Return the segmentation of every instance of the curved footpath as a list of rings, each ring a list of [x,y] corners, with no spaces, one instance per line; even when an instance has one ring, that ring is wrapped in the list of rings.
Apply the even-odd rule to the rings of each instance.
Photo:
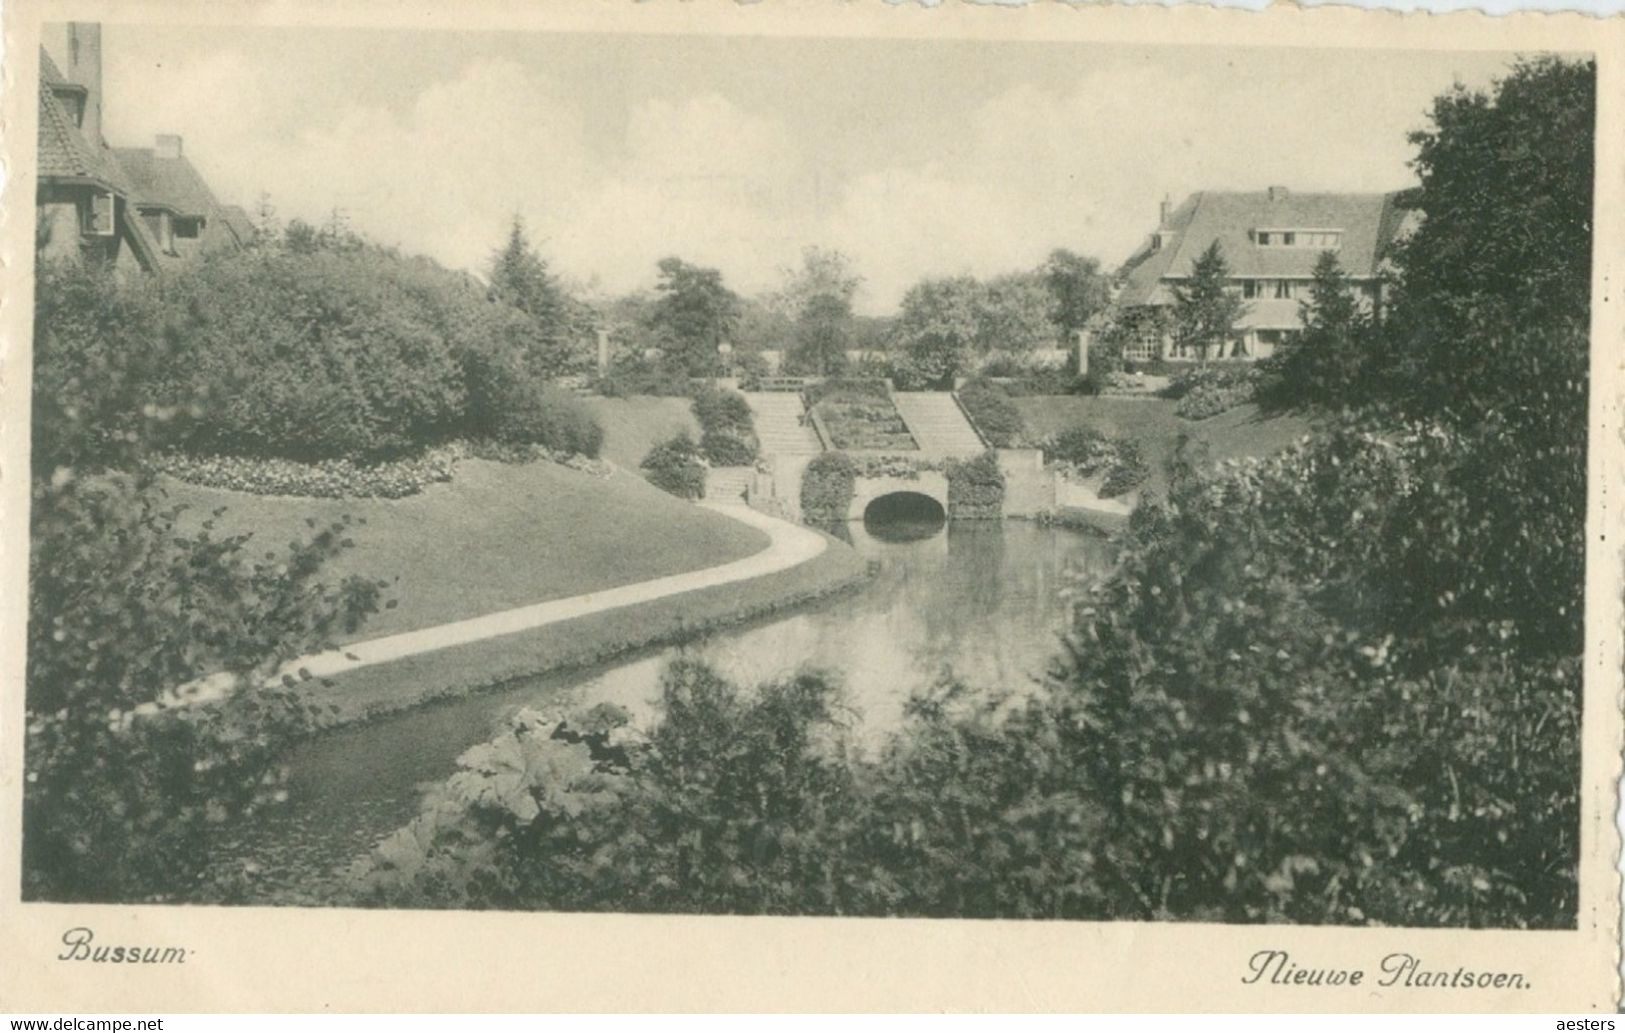
[[[372,666],[424,654],[545,628],[571,620],[690,593],[753,580],[794,568],[818,558],[830,546],[829,538],[810,529],[759,512],[739,503],[699,502],[702,506],[767,533],[770,546],[752,555],[715,566],[497,612],[486,615],[362,641],[290,661],[267,680],[267,684],[281,684],[287,679],[329,678]],[[220,699],[231,690],[235,679],[223,672],[181,686],[165,701],[166,705],[198,704]],[[157,708],[150,704],[136,709],[138,713]]]

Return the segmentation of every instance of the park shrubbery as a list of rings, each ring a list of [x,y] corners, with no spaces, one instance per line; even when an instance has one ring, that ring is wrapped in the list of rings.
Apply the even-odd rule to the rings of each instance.
[[[651,484],[681,498],[698,499],[704,497],[706,465],[700,449],[686,431],[651,448],[640,463],[645,477]]]
[[[1193,365],[1175,374],[1162,395],[1177,400],[1176,412],[1184,418],[1198,420],[1207,418],[1253,400],[1258,373],[1252,363],[1204,363]]]
[[[156,425],[150,443],[197,455],[318,463],[342,460],[364,465],[415,456],[457,438],[484,438],[594,456],[602,434],[580,403],[546,383],[563,368],[568,350],[521,311],[478,294],[464,278],[381,250],[359,247],[340,251],[256,250],[203,263],[168,281],[162,292],[142,281],[120,287],[103,272],[77,266],[42,266],[38,287],[41,330],[34,355],[44,408],[71,408],[87,433],[70,441],[65,459],[90,458],[106,451],[105,437],[137,421]]]
[[[700,448],[712,466],[748,466],[756,461],[758,450],[750,408],[742,393],[707,386],[696,390],[692,404],[693,412],[702,430]]]
[[[824,452],[814,457],[805,468],[800,489],[800,505],[803,519],[808,523],[825,524],[845,521],[855,493],[855,485],[858,469],[852,458],[841,452]]]
[[[1021,448],[1026,442],[1026,422],[1019,409],[1001,387],[986,380],[977,380],[968,383],[958,391],[958,398],[973,422],[990,444],[997,448]]]
[[[948,490],[948,515],[954,519],[999,519],[1002,515],[1002,509],[1005,493],[1005,479],[995,451],[989,450],[969,460],[948,459],[944,464]]]
[[[1150,469],[1139,442],[1128,438],[1109,437],[1087,423],[1077,423],[1059,432],[1043,444],[1043,449],[1049,462],[1069,467],[1084,478],[1105,472],[1099,494],[1104,498],[1118,497],[1142,486],[1149,477]]]
[[[688,371],[681,363],[660,358],[651,359],[631,352],[626,352],[614,357],[607,372],[594,381],[594,389],[606,397],[618,398],[639,395],[678,397],[689,395],[692,389]]]

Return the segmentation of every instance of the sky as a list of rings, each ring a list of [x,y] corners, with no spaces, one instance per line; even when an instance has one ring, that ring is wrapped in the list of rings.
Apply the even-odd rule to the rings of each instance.
[[[994,274],[1032,267],[1061,246],[1118,266],[1156,224],[1158,201],[1204,189],[1391,190],[1414,184],[1406,133],[1424,127],[1432,98],[1458,82],[1481,88],[1510,66],[1511,54],[1161,47],[1032,42],[830,40],[517,33],[417,33],[357,29],[168,27],[104,25],[105,134],[114,146],[150,145],[154,133],[174,132],[222,201],[252,208],[264,192],[281,216],[321,223],[335,207],[370,238],[480,272],[517,213],[553,269],[579,290],[608,294],[653,287],[658,259],[668,255],[719,268],[731,287],[747,295],[776,288],[808,244],[845,251],[865,280],[856,302],[863,313],[892,312],[906,287],[926,276]]]

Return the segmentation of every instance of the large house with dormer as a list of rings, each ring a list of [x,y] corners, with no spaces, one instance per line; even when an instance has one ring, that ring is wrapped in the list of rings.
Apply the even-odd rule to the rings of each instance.
[[[1176,289],[1189,278],[1197,258],[1216,241],[1228,266],[1230,289],[1247,303],[1222,357],[1252,359],[1266,357],[1301,328],[1301,303],[1308,300],[1315,265],[1323,252],[1332,251],[1366,305],[1380,312],[1384,269],[1390,246],[1410,229],[1416,215],[1400,205],[1400,193],[1294,193],[1280,186],[1257,192],[1204,191],[1192,195],[1176,208],[1164,200],[1157,228],[1121,269],[1113,317],[1128,331],[1124,357],[1143,360],[1201,358],[1173,340],[1169,317],[1176,300]]]
[[[37,175],[37,242],[46,259],[89,259],[105,263],[120,272],[135,269],[151,273],[177,267],[213,250],[246,246],[252,230],[243,209],[221,205],[184,153],[180,136],[159,135],[154,148],[112,148],[104,139],[100,25],[75,23],[68,25],[65,70],[41,47]]]

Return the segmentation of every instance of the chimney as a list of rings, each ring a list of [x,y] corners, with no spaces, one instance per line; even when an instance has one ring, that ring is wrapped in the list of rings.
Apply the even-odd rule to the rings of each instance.
[[[168,134],[157,134],[155,138],[155,157],[160,159],[175,160],[181,158],[183,153],[183,139],[180,135]]]
[[[1284,186],[1276,185],[1268,187],[1268,197],[1271,202],[1277,202],[1285,199],[1288,194],[1288,188]]]
[[[68,25],[68,67],[65,74],[68,80],[85,87],[87,93],[81,127],[86,138],[94,146],[103,146],[105,142],[102,133],[102,80],[100,23],[85,23],[75,22]]]
[[[1159,228],[1167,227],[1169,223],[1172,209],[1171,195],[1165,195],[1164,199],[1160,202],[1159,211]]]

